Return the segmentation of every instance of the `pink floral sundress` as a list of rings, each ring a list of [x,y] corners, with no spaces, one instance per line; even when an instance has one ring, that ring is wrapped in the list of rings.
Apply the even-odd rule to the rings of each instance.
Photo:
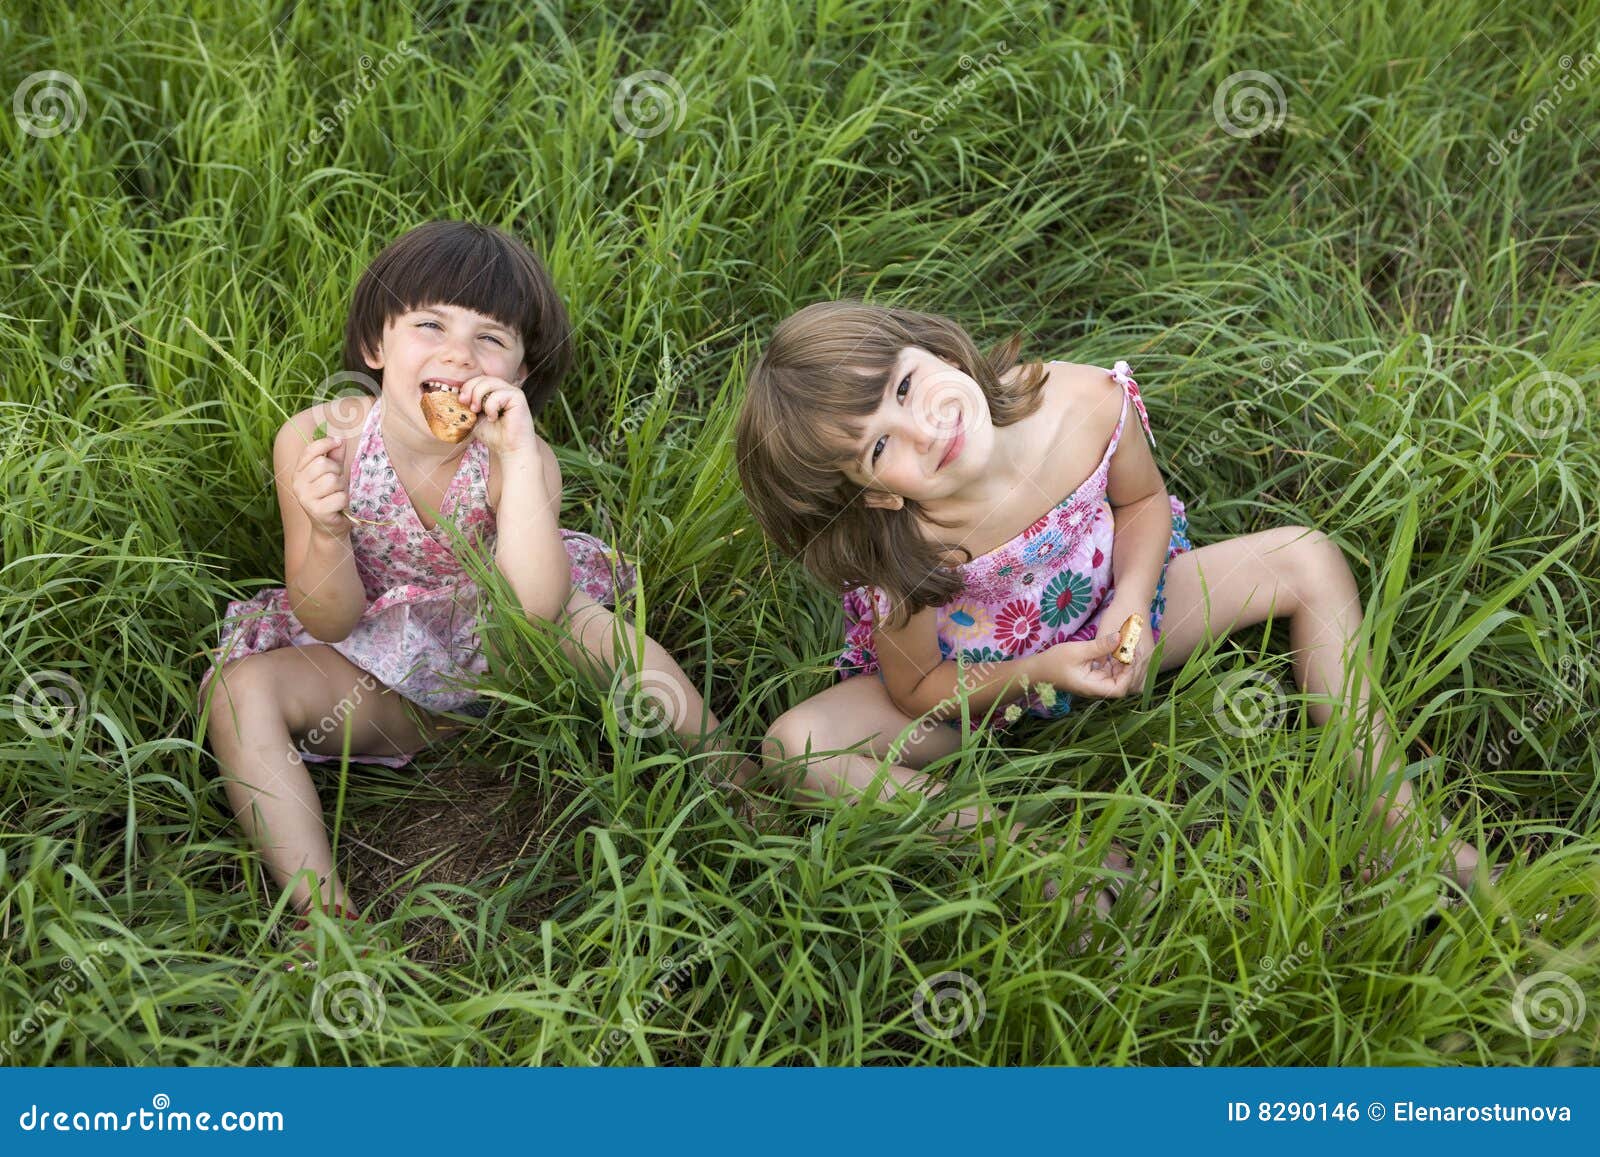
[[[329,645],[390,688],[429,711],[485,715],[488,704],[469,684],[489,669],[477,631],[480,591],[452,552],[447,520],[481,550],[492,554],[496,540],[496,517],[488,502],[489,447],[476,439],[470,443],[447,489],[434,528],[424,527],[392,466],[381,435],[382,397],[370,409],[360,434],[350,480],[348,512],[356,519],[351,531],[352,551],[368,605],[348,637]],[[203,706],[210,677],[226,661],[282,647],[318,644],[289,608],[286,589],[267,588],[246,601],[230,601],[220,630],[220,643],[200,684],[199,701]],[[633,592],[635,569],[595,536],[562,528],[560,532],[570,563],[573,587],[610,606]],[[360,760],[398,768],[409,764],[412,756],[363,754]],[[331,761],[336,757],[301,751],[307,761]]]
[[[936,626],[941,656],[976,663],[1003,661],[1038,653],[1061,641],[1095,639],[1100,611],[1114,596],[1112,561],[1114,515],[1106,495],[1111,458],[1119,444],[1131,400],[1153,448],[1155,443],[1145,406],[1126,361],[1117,361],[1111,376],[1125,391],[1121,416],[1097,469],[1080,486],[1010,541],[953,569],[965,581],[962,593],[938,609]],[[888,599],[877,587],[857,587],[844,594],[845,648],[834,660],[840,679],[880,671],[873,645],[873,621],[888,614]],[[1028,713],[1041,718],[1061,717],[1070,711],[1071,695],[1031,691],[1022,703]],[[1185,505],[1169,494],[1173,525],[1166,562],[1191,548]],[[1166,571],[1164,563],[1149,614],[1152,642],[1159,639]],[[999,730],[1009,726],[1002,709],[992,713],[990,727]],[[970,724],[975,731],[981,724],[981,714],[975,712]],[[958,718],[945,722],[959,729]]]

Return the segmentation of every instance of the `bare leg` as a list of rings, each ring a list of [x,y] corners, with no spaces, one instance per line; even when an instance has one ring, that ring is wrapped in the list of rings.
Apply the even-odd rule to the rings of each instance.
[[[436,732],[426,732],[414,722],[403,698],[326,644],[284,647],[230,661],[211,678],[208,732],[230,803],[242,828],[259,851],[278,887],[290,890],[290,903],[298,912],[310,909],[314,883],[326,908],[336,903],[350,912],[354,909],[335,871],[321,804],[295,740],[305,740],[305,749],[326,755],[342,752],[347,725],[352,753],[397,755],[419,751]],[[337,721],[325,735],[319,727],[324,720]]]
[[[1296,682],[1314,698],[1307,706],[1314,721],[1324,726],[1349,693],[1347,660],[1362,619],[1359,591],[1341,550],[1324,534],[1300,525],[1269,530],[1198,548],[1170,560],[1166,582],[1167,611],[1162,620],[1162,670],[1177,667],[1208,640],[1273,617],[1288,616]],[[1386,717],[1371,703],[1368,679],[1359,672],[1352,700],[1357,712],[1357,745],[1346,770],[1356,783],[1365,785],[1398,771],[1404,764]],[[1390,829],[1412,824],[1420,820],[1409,782],[1401,780],[1372,807]],[[1471,878],[1480,858],[1472,844],[1454,843],[1452,876],[1464,886]],[[1365,739],[1370,741],[1371,759],[1367,761]]]
[[[870,790],[898,737],[916,725],[898,756],[905,762],[884,767],[880,800],[905,791],[931,798],[944,791],[946,784],[919,771],[929,763],[961,748],[962,731],[926,717],[918,721],[898,710],[876,675],[858,675],[835,684],[784,713],[769,727],[762,747],[769,776],[795,780],[803,795],[860,798]],[[935,831],[952,835],[987,822],[989,810],[970,806],[948,812],[935,826]],[[1076,896],[1077,907],[1087,903],[1093,891],[1095,907],[1103,914],[1110,913],[1111,899],[1104,888],[1086,888]],[[1125,873],[1131,866],[1123,850],[1114,844],[1103,865]],[[1015,841],[1025,828],[1019,821],[1010,829],[1009,838]],[[1045,898],[1053,898],[1058,888],[1055,881],[1045,883]],[[805,759],[797,770],[790,765],[798,756]]]
[[[787,711],[768,728],[763,744],[763,758],[770,775],[781,776],[788,785],[816,797],[859,797],[871,787],[895,740],[918,721],[902,713],[893,703],[881,681],[871,674],[842,680]],[[900,752],[905,763],[888,765],[879,798],[887,799],[903,790],[932,797],[944,789],[944,784],[916,770],[961,748],[961,732],[944,724],[922,722]],[[938,824],[936,830],[980,824],[982,817],[975,808],[951,812]],[[842,749],[860,747],[864,754]],[[803,757],[804,761],[796,767],[791,761]]]
[[[712,743],[720,722],[672,656],[649,635],[643,637],[641,655],[633,624],[582,592],[575,590],[569,598],[562,623],[562,650],[576,666],[598,682],[608,682],[622,660],[630,671],[624,678],[618,710],[621,726],[645,737],[669,727],[692,753],[699,753]],[[759,769],[754,759],[724,752],[713,759],[709,770],[715,783],[741,790],[750,785]]]

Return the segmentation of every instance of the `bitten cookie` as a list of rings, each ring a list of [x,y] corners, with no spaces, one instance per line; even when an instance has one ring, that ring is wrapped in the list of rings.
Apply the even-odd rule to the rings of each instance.
[[[454,391],[441,387],[425,388],[421,396],[421,409],[430,431],[436,437],[449,443],[458,443],[469,437],[478,417],[472,410],[461,402]]]
[[[1132,665],[1136,649],[1143,632],[1143,620],[1141,614],[1133,613],[1125,620],[1119,631],[1119,646],[1114,653],[1116,658],[1125,665]]]

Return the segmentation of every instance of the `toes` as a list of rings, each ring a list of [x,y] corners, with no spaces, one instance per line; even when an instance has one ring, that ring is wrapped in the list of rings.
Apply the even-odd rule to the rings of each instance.
[[[1461,888],[1466,889],[1471,887],[1480,875],[1491,884],[1497,883],[1507,865],[1494,865],[1482,857],[1474,845],[1463,842],[1457,842],[1451,846],[1454,868],[1448,873]]]

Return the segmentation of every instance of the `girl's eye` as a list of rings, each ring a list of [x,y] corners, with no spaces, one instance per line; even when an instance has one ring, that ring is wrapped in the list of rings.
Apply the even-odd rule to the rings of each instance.
[[[897,401],[903,401],[909,389],[910,374],[908,374],[901,381],[897,387],[896,394]],[[888,435],[880,437],[875,445],[871,455],[871,462],[875,464],[883,449]]]
[[[426,320],[418,323],[418,327],[431,326],[435,328],[441,328],[436,321]]]
[[[498,346],[504,347],[504,342],[495,335],[482,335],[485,339],[493,342]]]

